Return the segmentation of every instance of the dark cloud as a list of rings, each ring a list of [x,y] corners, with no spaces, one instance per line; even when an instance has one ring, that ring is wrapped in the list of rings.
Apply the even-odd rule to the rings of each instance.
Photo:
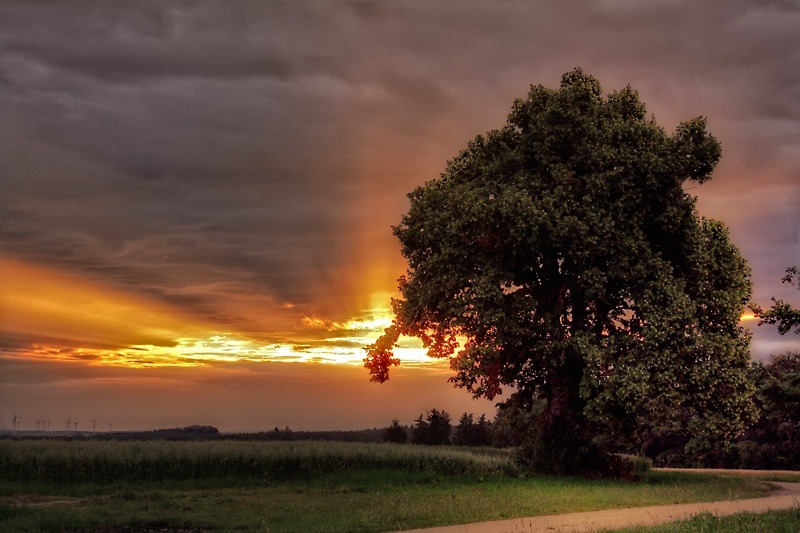
[[[797,260],[800,186],[800,15],[796,2],[682,1],[667,2],[423,2],[85,2],[4,2],[0,8],[0,250],[2,254],[88,276],[174,303],[222,324],[277,334],[305,313],[343,321],[365,301],[358,287],[377,271],[386,291],[403,268],[389,229],[406,207],[405,193],[437,175],[473,135],[501,125],[515,97],[524,96],[530,83],[556,86],[562,73],[578,65],[598,78],[608,92],[631,84],[665,128],[702,113],[723,144],[724,158],[712,182],[697,189],[703,213],[726,221],[754,270],[757,297],[762,301],[773,294],[795,296],[777,283],[785,267]],[[296,305],[284,322],[276,324],[275,313],[285,304]]]

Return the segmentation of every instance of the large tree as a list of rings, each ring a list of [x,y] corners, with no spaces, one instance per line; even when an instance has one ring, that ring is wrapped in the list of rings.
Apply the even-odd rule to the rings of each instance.
[[[753,415],[752,384],[748,378],[749,338],[738,322],[751,290],[748,265],[730,241],[724,224],[698,216],[694,198],[683,190],[684,182],[706,182],[722,153],[701,117],[681,124],[670,136],[647,114],[635,91],[629,87],[603,97],[598,81],[578,69],[565,74],[558,91],[534,85],[526,98],[515,101],[505,126],[477,137],[447,165],[444,174],[409,193],[410,209],[395,229],[409,270],[398,282],[402,298],[393,301],[394,323],[368,351],[365,363],[375,381],[386,381],[390,367],[399,363],[392,352],[400,334],[420,337],[432,357],[448,357],[455,374],[450,381],[479,397],[494,398],[505,387],[515,389],[519,405],[545,401],[523,458],[536,470],[569,473],[593,473],[603,468],[604,451],[592,440],[597,431],[628,439],[649,427],[681,426],[692,433],[694,446],[737,434]]]

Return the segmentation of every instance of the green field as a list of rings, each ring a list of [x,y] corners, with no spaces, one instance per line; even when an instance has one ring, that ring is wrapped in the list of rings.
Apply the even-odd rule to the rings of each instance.
[[[751,497],[766,494],[766,486],[754,479],[690,474],[649,473],[640,482],[592,481],[577,478],[525,477],[515,466],[508,451],[404,445],[319,442],[175,442],[165,441],[135,442],[0,440],[0,531],[61,531],[65,530],[124,531],[148,530],[217,531],[381,531],[587,510]]]

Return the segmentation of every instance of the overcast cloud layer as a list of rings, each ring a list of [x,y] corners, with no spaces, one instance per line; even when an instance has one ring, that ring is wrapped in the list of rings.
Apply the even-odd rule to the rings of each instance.
[[[696,189],[702,214],[723,220],[754,270],[755,300],[765,303],[773,295],[797,302],[798,292],[778,282],[785,268],[800,261],[800,10],[796,1],[528,1],[234,2],[7,2],[0,9],[0,255],[81,276],[181,306],[205,320],[270,339],[285,337],[304,315],[340,321],[366,309],[370,293],[392,290],[404,267],[390,229],[407,207],[405,193],[435,177],[472,136],[502,125],[514,98],[524,96],[530,83],[556,87],[562,73],[578,66],[598,78],[606,92],[632,84],[657,120],[671,131],[680,121],[704,114],[723,147],[723,158],[712,182]],[[797,339],[783,338],[761,327],[753,349],[759,356],[797,346]]]

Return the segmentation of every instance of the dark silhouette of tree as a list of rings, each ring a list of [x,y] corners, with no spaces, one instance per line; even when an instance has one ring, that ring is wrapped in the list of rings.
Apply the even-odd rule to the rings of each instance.
[[[452,428],[450,415],[444,410],[440,411],[434,408],[427,412],[424,418],[422,413],[416,420],[412,430],[412,442],[416,444],[433,445],[445,445],[450,444],[450,436]]]
[[[474,438],[474,430],[475,426],[473,414],[469,414],[465,412],[459,420],[459,423],[456,425],[452,441],[453,444],[459,446],[473,446]]]
[[[430,439],[429,436],[429,424],[421,413],[412,427],[412,443],[417,444],[428,444]]]
[[[794,328],[794,333],[800,334],[800,309],[796,309],[782,300],[772,298],[773,304],[768,310],[764,311],[763,308],[756,304],[750,305],[756,317],[760,319],[759,324],[776,324],[780,334],[786,334]],[[786,275],[782,279],[782,283],[789,283],[797,286],[800,290],[800,271],[797,266],[786,269]]]
[[[608,471],[613,460],[606,443],[631,441],[649,426],[677,425],[693,436],[688,446],[697,450],[736,436],[755,414],[749,370],[749,338],[738,322],[750,294],[749,269],[721,223],[698,216],[694,198],[682,189],[686,181],[706,182],[722,151],[701,117],[681,124],[670,136],[650,118],[631,87],[603,97],[598,81],[577,69],[564,75],[559,90],[533,86],[526,99],[515,101],[505,127],[477,137],[449,163],[442,176],[410,192],[410,209],[395,229],[409,270],[399,281],[400,299],[393,301],[394,323],[368,350],[365,364],[375,381],[387,381],[390,367],[399,363],[392,353],[400,334],[420,337],[432,357],[451,357],[452,382],[479,397],[494,398],[506,386],[515,388],[523,405],[542,399],[545,404],[520,458],[537,471],[594,475]],[[592,437],[599,432],[614,436],[600,446]],[[460,352],[458,338],[468,339]]]
[[[475,424],[473,446],[489,446],[491,443],[491,423],[486,418],[483,413],[478,419]]]
[[[406,427],[401,425],[397,419],[393,419],[391,424],[385,430],[383,434],[383,442],[401,443],[401,444],[406,442],[408,438]]]
[[[488,446],[491,444],[490,439],[490,429],[491,425],[484,415],[481,415],[476,422],[473,414],[465,412],[460,419],[458,425],[456,425],[452,441],[454,445],[463,446]]]
[[[748,428],[744,436],[735,446],[737,457],[732,467],[763,469],[800,469],[800,352],[787,352],[789,353],[771,357],[767,363],[755,362],[754,368],[758,388],[756,398],[761,414],[757,422]]]

